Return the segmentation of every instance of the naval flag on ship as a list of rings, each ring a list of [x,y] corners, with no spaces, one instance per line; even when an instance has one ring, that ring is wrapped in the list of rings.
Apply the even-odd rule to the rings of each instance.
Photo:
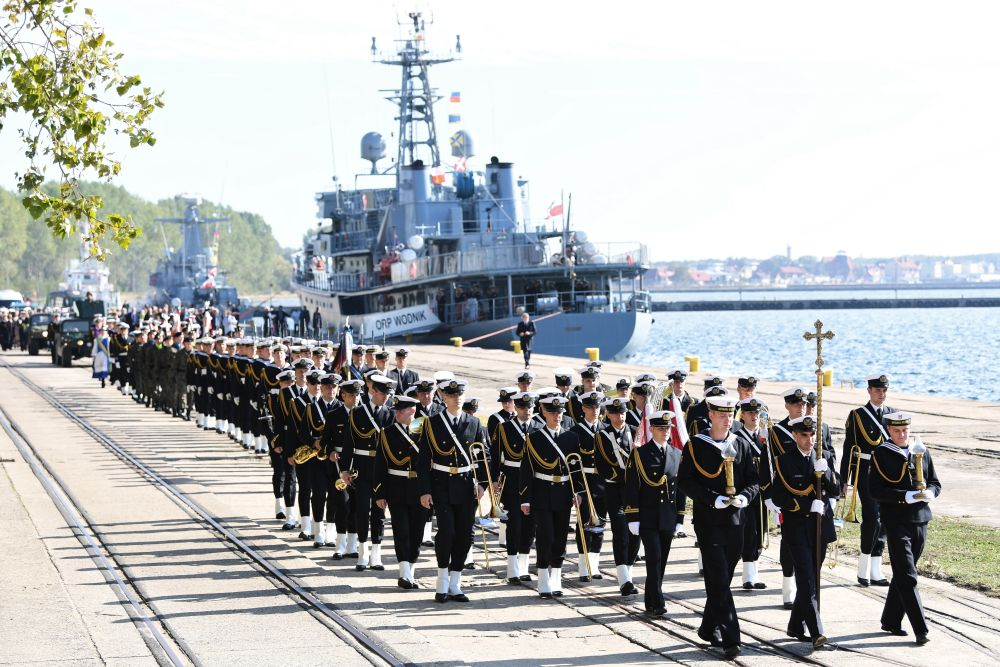
[[[552,202],[550,205],[548,212],[545,218],[547,220],[559,216],[563,215],[563,207],[562,203]]]

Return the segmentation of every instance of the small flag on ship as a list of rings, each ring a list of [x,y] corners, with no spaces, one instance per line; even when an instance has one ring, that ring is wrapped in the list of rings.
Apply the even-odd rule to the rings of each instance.
[[[448,117],[448,122],[451,123],[457,123],[461,121],[461,116],[458,114],[449,114]]]
[[[458,91],[456,91],[451,93],[450,98],[450,102],[455,103],[459,103],[461,100],[461,93]]]
[[[559,216],[563,215],[563,207],[562,203],[551,202],[547,215],[545,219],[550,219]]]

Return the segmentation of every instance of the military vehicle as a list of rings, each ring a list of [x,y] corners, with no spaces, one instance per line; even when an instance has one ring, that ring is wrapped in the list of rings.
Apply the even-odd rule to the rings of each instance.
[[[51,353],[52,363],[67,367],[71,366],[73,360],[91,355],[93,344],[92,322],[95,315],[101,315],[105,313],[104,302],[80,300],[74,302],[72,307],[74,314],[62,320],[55,329],[52,342]]]
[[[28,340],[28,354],[36,357],[42,349],[48,350],[51,344],[49,328],[53,317],[47,313],[36,313],[31,316],[29,325]]]

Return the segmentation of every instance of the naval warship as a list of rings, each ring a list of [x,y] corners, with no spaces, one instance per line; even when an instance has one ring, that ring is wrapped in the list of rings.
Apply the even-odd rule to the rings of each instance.
[[[381,171],[377,163],[386,157],[386,144],[380,132],[367,132],[361,139],[361,157],[371,163],[371,173],[356,175],[355,184],[372,183],[371,187],[342,188],[316,194],[319,224],[300,251],[293,256],[293,286],[305,308],[319,309],[328,327],[348,324],[363,337],[376,340],[415,339],[439,343],[460,337],[466,345],[510,349],[521,313],[528,312],[537,325],[534,352],[580,357],[587,348],[598,348],[604,358],[624,358],[643,344],[652,322],[650,295],[642,289],[642,276],[649,267],[646,247],[639,243],[595,244],[583,230],[569,226],[571,198],[563,215],[562,201],[552,203],[544,221],[530,219],[527,181],[515,176],[513,164],[494,156],[475,170],[472,136],[462,128],[448,137],[452,163],[442,163],[433,106],[442,98],[429,82],[430,67],[460,59],[460,35],[449,53],[435,54],[429,50],[424,17],[410,13],[391,55],[382,55],[372,38],[372,61],[398,68],[402,83],[385,98],[397,106],[397,155],[391,166]]]

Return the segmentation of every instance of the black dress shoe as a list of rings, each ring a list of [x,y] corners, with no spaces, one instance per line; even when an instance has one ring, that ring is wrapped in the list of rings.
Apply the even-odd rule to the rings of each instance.
[[[300,532],[298,536],[299,540],[309,540],[313,539],[313,535],[308,535],[303,532]]]
[[[404,578],[400,577],[397,581],[397,586],[402,589],[409,590],[416,587],[408,580]]]
[[[579,576],[578,581],[582,583],[590,582],[591,578],[592,577],[586,576]]]
[[[276,519],[281,520],[285,519],[286,517],[285,513],[281,512],[277,512],[275,516]]]
[[[762,582],[755,582],[752,587],[756,590],[763,590],[767,588],[766,584]]]
[[[427,547],[433,547],[435,543],[431,540],[421,542],[422,546]]]
[[[334,560],[338,561],[343,559],[344,555],[338,552],[332,555],[332,560]]]
[[[710,635],[705,635],[700,631],[697,633],[699,638],[708,643],[714,647],[722,647],[721,633],[717,630]]]
[[[920,646],[927,644],[930,640],[927,634],[923,634],[915,636],[915,643]]]
[[[787,630],[786,635],[791,638],[801,642],[809,642],[810,640],[808,636],[803,632],[795,633]]]
[[[553,596],[553,594],[549,592],[540,592],[539,594],[540,598],[547,599],[551,599]]]
[[[474,562],[470,562],[465,564],[464,563],[463,570],[472,570],[476,568],[476,566]]]
[[[895,636],[907,636],[908,632],[901,628],[894,628],[883,625],[880,627],[883,631]]]
[[[356,564],[355,569],[359,572],[364,571],[367,567],[367,566],[360,564]]]
[[[507,583],[511,585],[521,585],[521,579],[518,577],[512,577],[507,579]]]
[[[783,604],[783,608],[787,610],[792,610],[794,607],[794,602],[784,602]]]
[[[754,586],[751,582],[743,582],[742,587],[745,590],[753,590]]]
[[[440,603],[445,603],[449,598],[448,594],[444,593],[436,593],[434,598],[435,602]]]
[[[293,530],[297,526],[293,524],[289,524],[285,523],[287,524],[283,524],[281,530],[286,531]]]
[[[523,574],[517,578],[523,581],[531,581],[531,575],[529,574]]]
[[[316,549],[326,546],[326,542],[314,542],[313,544],[313,548]]]
[[[371,570],[380,571],[384,571],[385,569],[384,565],[371,565],[370,568]]]
[[[727,659],[733,659],[737,657],[741,654],[741,650],[739,645],[735,645],[724,648],[724,657]]]
[[[870,583],[871,582],[867,579],[862,578],[858,577],[857,579],[858,583],[861,587],[869,587]]]
[[[603,580],[603,575],[599,572],[595,572],[592,576],[593,581],[594,580]]]
[[[463,593],[457,594],[449,594],[449,599],[453,601],[460,602],[470,602],[469,598]]]
[[[870,582],[872,586],[882,587],[886,587],[890,586],[890,580],[884,579],[874,580]]]
[[[552,596],[555,597],[562,597],[564,594],[562,590],[552,591]]]
[[[812,639],[812,646],[814,649],[818,649],[825,645],[828,641],[826,636],[822,635],[818,635],[818,636]]]
[[[351,552],[353,553],[348,553],[343,556],[346,558],[351,558],[355,559],[358,558],[358,552]]]
[[[666,614],[666,607],[660,607],[655,609],[647,609],[646,612],[648,615],[655,616],[662,616]]]
[[[625,582],[620,588],[620,592],[622,596],[629,596],[638,594],[638,590],[632,582]]]

